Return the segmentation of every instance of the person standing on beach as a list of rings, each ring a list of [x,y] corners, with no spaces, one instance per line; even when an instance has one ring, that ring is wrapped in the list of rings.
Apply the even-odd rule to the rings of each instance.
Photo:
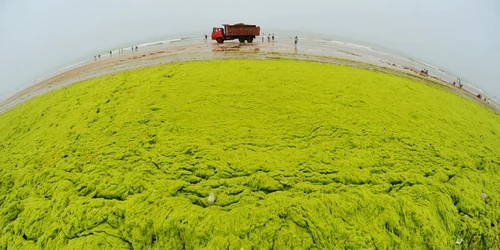
[[[298,42],[298,37],[296,36],[295,35],[294,42],[296,46]]]
[[[98,59],[102,58],[101,57],[100,53],[98,56]]]
[[[263,32],[262,37],[262,41],[264,44],[264,39],[265,35]]]
[[[269,33],[267,38],[269,43],[270,41],[270,34]]]
[[[138,46],[135,46],[135,50],[138,51]]]
[[[274,43],[275,38],[274,34],[272,34],[272,40]]]
[[[109,52],[110,56],[111,58],[112,56],[112,51]]]
[[[94,60],[97,61],[96,55],[95,57],[94,55]]]
[[[131,47],[131,52],[134,52],[134,47]]]

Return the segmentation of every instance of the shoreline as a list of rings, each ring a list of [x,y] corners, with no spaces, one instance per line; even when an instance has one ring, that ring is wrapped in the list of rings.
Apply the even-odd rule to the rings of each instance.
[[[478,104],[500,115],[500,106],[492,101],[490,105],[477,97],[472,85],[464,85],[463,90],[453,86],[451,82],[456,79],[437,68],[429,68],[429,76],[419,75],[419,70],[429,66],[427,64],[411,58],[406,58],[373,49],[365,46],[348,43],[321,41],[314,39],[300,39],[298,46],[294,46],[292,40],[278,40],[274,42],[261,41],[259,36],[253,44],[242,44],[232,41],[228,41],[223,44],[218,44],[210,40],[198,39],[174,39],[143,44],[139,46],[138,52],[125,47],[123,53],[118,53],[118,50],[113,51],[113,55],[106,54],[96,61],[91,59],[62,68],[21,90],[0,102],[0,114],[32,98],[69,85],[88,79],[132,69],[168,63],[198,60],[219,60],[229,58],[258,59],[282,59],[304,60],[343,65],[379,71],[417,80],[429,84],[435,85]]]

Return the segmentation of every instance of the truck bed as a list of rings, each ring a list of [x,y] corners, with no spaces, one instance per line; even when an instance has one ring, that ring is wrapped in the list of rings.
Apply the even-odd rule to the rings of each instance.
[[[259,27],[255,25],[247,25],[243,24],[229,25],[225,24],[224,26],[225,30],[225,36],[231,37],[234,36],[258,36],[260,33],[260,27]]]

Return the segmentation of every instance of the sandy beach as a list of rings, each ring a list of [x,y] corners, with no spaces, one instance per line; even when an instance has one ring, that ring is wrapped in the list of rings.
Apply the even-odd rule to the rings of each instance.
[[[11,108],[32,98],[48,92],[83,80],[131,69],[167,63],[197,60],[218,60],[230,58],[270,59],[282,58],[300,60],[305,60],[344,65],[380,71],[420,80],[425,83],[437,85],[463,97],[495,111],[500,114],[500,106],[495,103],[488,104],[477,97],[478,89],[471,85],[465,83],[462,89],[452,85],[456,78],[432,66],[411,58],[405,58],[368,47],[345,42],[310,39],[300,39],[298,46],[294,46],[292,38],[279,38],[274,42],[261,41],[260,37],[252,44],[242,44],[232,41],[227,41],[223,44],[218,44],[213,41],[194,38],[188,39],[178,39],[167,41],[161,41],[140,45],[137,52],[125,47],[122,54],[117,50],[113,51],[113,55],[106,54],[96,61],[91,59],[59,72],[24,89],[0,103],[0,114]],[[419,74],[420,69],[428,69],[428,75]]]

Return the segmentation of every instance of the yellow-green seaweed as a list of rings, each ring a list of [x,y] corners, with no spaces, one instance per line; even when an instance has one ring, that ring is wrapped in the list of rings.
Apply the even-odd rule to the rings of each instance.
[[[498,249],[500,245],[500,117],[491,111],[437,87],[393,75],[351,67],[287,60],[221,60],[169,64],[127,71],[84,81],[33,99],[0,115],[0,249],[271,249]],[[212,191],[218,198],[210,205],[207,198]]]

